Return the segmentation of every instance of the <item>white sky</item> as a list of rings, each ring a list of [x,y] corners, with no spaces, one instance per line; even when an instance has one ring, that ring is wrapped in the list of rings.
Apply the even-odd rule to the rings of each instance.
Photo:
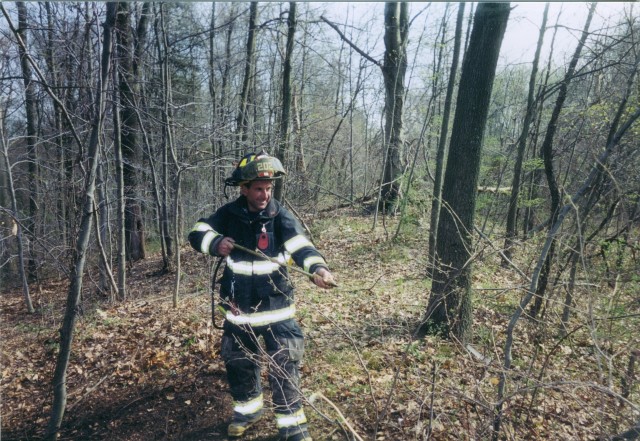
[[[512,9],[501,51],[501,63],[531,63],[534,54],[545,4],[545,2],[511,2]],[[552,26],[557,22],[564,27],[558,31],[555,43],[554,54],[561,59],[572,54],[585,22],[589,6],[589,2],[550,2],[547,26]],[[334,3],[326,3],[326,17],[339,23],[343,22],[348,10],[350,15],[365,20],[375,16],[382,22],[384,2],[338,2]],[[595,17],[589,30],[593,30],[605,25],[613,16],[621,14],[623,10],[632,7],[633,2],[607,2],[598,2]],[[437,7],[440,12],[446,2],[435,2],[431,6],[426,2],[413,2],[410,7],[410,19],[424,7],[430,7],[432,11]],[[552,37],[552,31],[546,31],[542,57],[546,58]],[[378,47],[383,51],[382,40],[382,30],[381,28]],[[467,4],[466,13],[470,10],[470,4]]]
[[[501,51],[501,57],[512,62],[520,62],[531,63],[534,54],[545,5],[545,2],[514,2]],[[576,46],[588,14],[589,2],[551,2],[547,22],[547,27],[554,26],[556,22],[565,27],[559,30],[556,39],[554,52],[558,52],[558,56],[571,56]],[[632,2],[599,2],[590,29],[592,31],[612,24],[607,22],[631,7]],[[545,36],[543,47],[548,49],[552,38],[552,31],[548,30]]]

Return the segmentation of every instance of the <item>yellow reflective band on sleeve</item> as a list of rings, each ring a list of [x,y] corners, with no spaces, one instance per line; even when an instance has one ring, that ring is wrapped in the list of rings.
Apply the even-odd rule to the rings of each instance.
[[[307,423],[307,419],[302,408],[296,412],[292,414],[276,414],[276,423],[278,429],[292,427]]]
[[[303,263],[304,270],[308,272],[310,271],[310,267],[315,264],[322,264],[326,265],[326,263],[324,259],[320,256],[312,256],[307,258],[306,258]]]
[[[281,309],[256,313],[234,315],[231,311],[227,311],[225,318],[230,322],[236,325],[265,326],[293,318],[295,315],[296,310],[294,305]]]
[[[301,235],[297,235],[292,238],[288,240],[284,243],[285,249],[290,253],[294,253],[302,248],[310,246],[313,247],[313,245],[305,236]]]
[[[203,237],[201,242],[201,246],[200,250],[202,253],[209,254],[209,248],[212,242],[219,234],[218,234],[213,230],[208,230]]]
[[[214,229],[207,223],[203,222],[197,222],[194,226],[191,231],[194,232],[200,232],[212,230]]]
[[[251,400],[244,402],[235,402],[234,400],[233,406],[234,404],[233,410],[243,415],[249,415],[253,414],[257,412],[263,408],[263,394],[260,394],[259,396]]]

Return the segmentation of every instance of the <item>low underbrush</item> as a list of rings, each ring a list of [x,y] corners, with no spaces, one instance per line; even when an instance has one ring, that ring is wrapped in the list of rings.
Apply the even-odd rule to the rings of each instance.
[[[467,344],[432,336],[419,340],[412,338],[426,308],[430,286],[427,274],[427,234],[418,227],[391,242],[395,219],[371,229],[372,217],[331,215],[311,223],[314,240],[331,265],[340,287],[329,291],[319,290],[303,277],[293,274],[300,322],[306,335],[306,351],[302,373],[302,389],[309,402],[306,411],[315,440],[491,440],[497,404],[502,404],[500,440],[553,439],[584,440],[622,432],[639,420],[640,393],[632,359],[640,348],[637,291],[632,277],[608,278],[594,269],[579,276],[574,292],[569,321],[562,327],[561,318],[566,296],[565,276],[558,277],[545,302],[544,316],[533,319],[524,314],[514,330],[513,364],[508,372],[503,371],[506,328],[528,284],[516,270],[501,267],[499,257],[489,245],[474,263],[474,317],[472,341]],[[79,314],[68,381],[69,398],[60,439],[125,440],[222,440],[231,411],[224,369],[217,352],[221,331],[212,326],[209,284],[212,260],[185,248],[179,308],[172,308],[173,274],[153,275],[162,262],[156,254],[135,265],[128,276],[131,296],[125,302],[111,303],[86,291]],[[33,288],[36,314],[26,314],[19,291],[0,296],[2,307],[2,439],[38,440],[44,433],[52,400],[51,379],[56,360],[58,333],[66,297],[67,283],[59,281]],[[264,418],[245,440],[276,440],[278,435],[272,418]],[[530,274],[537,247],[533,239],[513,262],[526,274]],[[497,386],[503,376],[506,380],[505,400],[497,403]]]

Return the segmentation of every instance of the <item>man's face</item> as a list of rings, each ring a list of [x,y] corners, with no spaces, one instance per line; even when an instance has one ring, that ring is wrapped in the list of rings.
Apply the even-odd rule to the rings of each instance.
[[[253,181],[245,185],[241,185],[241,194],[246,197],[249,211],[254,212],[258,212],[264,210],[267,206],[271,198],[272,192],[272,181]]]

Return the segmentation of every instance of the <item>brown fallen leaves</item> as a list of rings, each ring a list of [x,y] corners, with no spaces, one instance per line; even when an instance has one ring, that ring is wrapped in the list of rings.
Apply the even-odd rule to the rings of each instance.
[[[315,440],[356,439],[351,430],[366,440],[477,440],[490,438],[498,382],[502,375],[502,350],[506,326],[522,292],[512,288],[523,283],[517,274],[501,268],[495,255],[486,255],[474,265],[475,310],[473,346],[481,358],[456,343],[432,336],[417,342],[410,338],[426,306],[431,282],[425,278],[427,231],[418,226],[408,239],[388,243],[380,227],[372,233],[369,218],[343,217],[315,221],[315,241],[330,263],[341,287],[326,291],[315,288],[303,277],[293,275],[300,321],[307,336],[301,387],[307,397],[318,391],[339,409],[349,423],[344,422],[334,408],[320,401],[306,408]],[[86,290],[76,330],[68,381],[69,397],[61,439],[124,440],[223,440],[231,405],[218,348],[221,331],[212,327],[209,291],[210,259],[185,248],[183,252],[183,280],[179,308],[172,308],[173,275],[147,276],[160,266],[159,255],[137,263],[129,277],[131,297],[126,301],[112,304]],[[503,439],[590,439],[604,433],[614,433],[636,417],[632,404],[621,405],[615,397],[625,366],[624,350],[636,337],[607,333],[606,347],[597,347],[586,329],[561,342],[555,331],[558,319],[551,312],[545,323],[521,322],[516,335],[513,369],[507,373],[508,393],[504,406]],[[43,434],[52,398],[51,382],[58,346],[58,330],[64,307],[66,284],[61,281],[44,284],[35,297],[38,313],[26,314],[19,291],[0,295],[2,433],[3,439],[37,439]],[[272,418],[265,418],[245,439],[275,440],[277,434]],[[637,386],[628,398],[631,403],[639,403]]]

